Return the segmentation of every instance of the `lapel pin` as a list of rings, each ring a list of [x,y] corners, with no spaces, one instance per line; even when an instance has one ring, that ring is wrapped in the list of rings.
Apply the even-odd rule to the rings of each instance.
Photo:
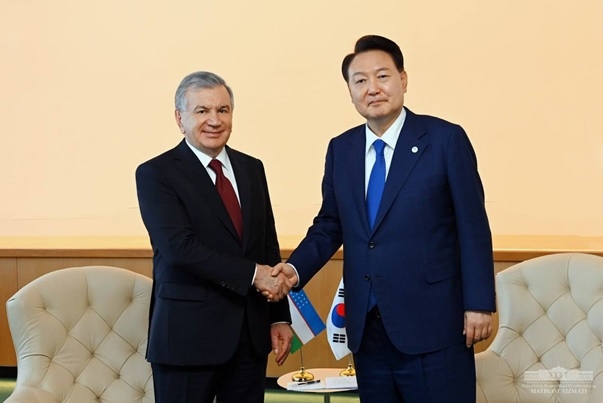
[[[418,152],[418,148],[417,146],[413,146],[411,150],[413,152],[411,153],[416,153]]]

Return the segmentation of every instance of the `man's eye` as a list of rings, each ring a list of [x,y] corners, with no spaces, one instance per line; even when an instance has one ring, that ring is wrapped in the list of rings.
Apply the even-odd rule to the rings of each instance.
[[[200,114],[204,114],[207,112],[204,110],[198,110],[197,113]]]
[[[390,77],[388,75],[382,74],[384,75],[379,75],[378,78],[383,79]]]
[[[365,79],[357,79],[355,83],[357,84],[361,84],[365,82],[367,80]]]

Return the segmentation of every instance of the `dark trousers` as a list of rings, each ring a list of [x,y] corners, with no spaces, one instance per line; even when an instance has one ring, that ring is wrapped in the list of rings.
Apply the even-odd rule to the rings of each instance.
[[[396,349],[389,338],[378,314],[371,312],[368,317],[360,349],[354,357],[356,367],[360,401],[366,403],[474,403],[476,399],[476,388],[474,354],[473,348],[468,348],[462,343],[437,351],[421,354],[405,354]]]
[[[250,337],[248,327],[244,326],[238,348],[234,356],[226,364],[207,366],[180,366],[157,364],[152,363],[155,398],[155,403],[212,403],[215,396],[217,403],[263,403],[264,399],[267,362],[267,356],[260,356],[253,347]]]

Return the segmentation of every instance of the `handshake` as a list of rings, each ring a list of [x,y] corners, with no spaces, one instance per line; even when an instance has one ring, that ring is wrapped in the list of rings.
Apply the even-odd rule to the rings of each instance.
[[[294,268],[290,264],[280,263],[272,267],[265,265],[257,265],[256,275],[253,284],[257,291],[262,293],[263,296],[266,297],[269,302],[276,302],[286,297],[289,292],[298,282],[298,277]]]

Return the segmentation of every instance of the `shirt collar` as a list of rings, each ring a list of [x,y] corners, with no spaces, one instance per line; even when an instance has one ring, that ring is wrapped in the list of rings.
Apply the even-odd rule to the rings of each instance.
[[[401,131],[404,124],[407,113],[405,108],[403,108],[400,114],[390,127],[386,131],[381,137],[377,136],[369,127],[368,124],[365,124],[365,133],[366,137],[365,154],[369,151],[371,147],[375,140],[380,139],[384,141],[388,146],[394,149],[398,140]]]
[[[204,167],[207,169],[211,160],[216,159],[220,161],[225,169],[231,172],[233,172],[231,164],[228,155],[227,151],[225,146],[218,155],[214,158],[211,157],[196,148],[190,143],[185,139],[187,145],[193,152],[197,157]]]

